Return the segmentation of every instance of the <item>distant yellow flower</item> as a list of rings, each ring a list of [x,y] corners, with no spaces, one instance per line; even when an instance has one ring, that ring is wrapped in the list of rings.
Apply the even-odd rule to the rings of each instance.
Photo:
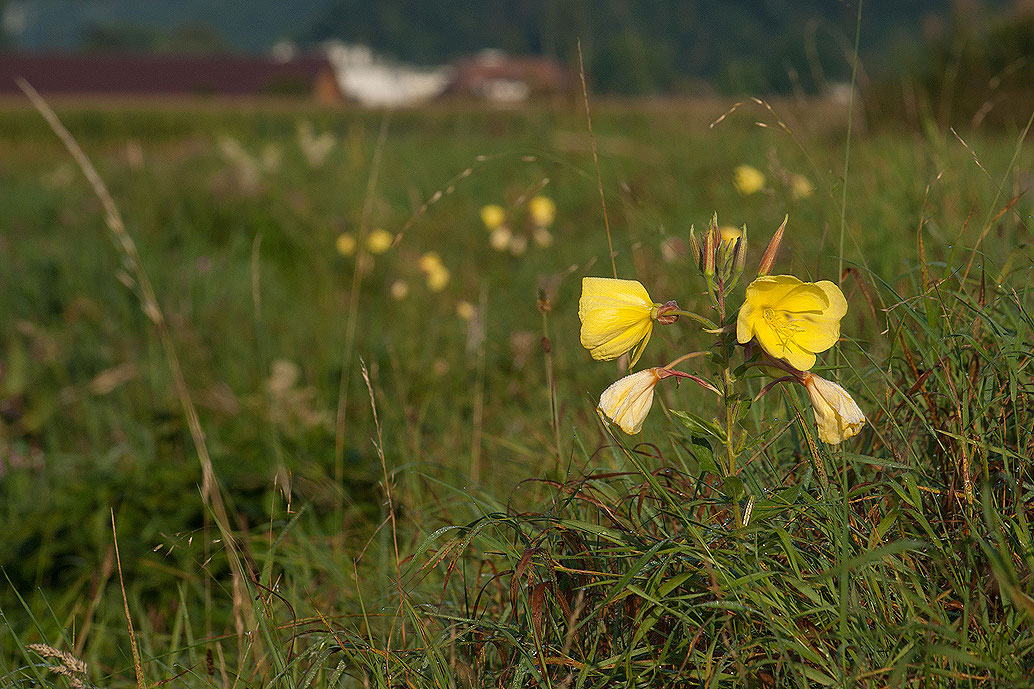
[[[755,167],[748,165],[739,165],[734,170],[734,184],[739,193],[746,195],[754,194],[764,188],[766,180],[764,174]]]
[[[793,197],[797,199],[809,198],[814,192],[814,186],[804,175],[794,174],[791,180],[791,186]]]
[[[470,321],[474,316],[476,312],[475,307],[470,302],[463,300],[457,302],[455,307],[457,315],[463,320]]]
[[[652,406],[655,386],[662,378],[660,368],[648,368],[622,378],[610,385],[601,395],[598,410],[615,423],[627,434],[635,434],[640,432],[646,417]]]
[[[391,246],[395,235],[383,229],[374,229],[367,238],[367,249],[372,254],[381,254],[387,251]]]
[[[494,204],[490,204],[482,207],[480,213],[482,221],[487,230],[491,231],[502,225],[506,219],[506,215],[505,211],[501,206]]]
[[[433,292],[441,292],[446,286],[450,279],[450,271],[442,265],[437,268],[427,273],[427,288]]]
[[[495,251],[506,251],[509,246],[513,235],[511,231],[505,226],[499,226],[494,229],[489,236],[489,244]]]
[[[840,385],[809,373],[804,376],[804,382],[814,409],[819,438],[830,444],[837,444],[848,438],[858,434],[866,422],[864,415],[852,397]]]
[[[719,230],[723,244],[730,243],[743,236],[742,229],[731,226],[720,226]]]
[[[815,364],[815,353],[822,352],[833,346],[839,338],[839,321],[847,312],[847,301],[838,286],[831,282],[805,283],[792,275],[759,277],[747,287],[745,301],[738,314],[737,323],[737,341],[743,345],[756,337],[759,344],[772,357],[783,359],[798,370],[807,371]]]
[[[635,365],[650,338],[657,310],[662,305],[654,303],[643,285],[639,281],[596,277],[584,277],[579,305],[579,316],[581,323],[580,342],[596,360],[612,360],[632,350],[630,366]]]
[[[548,227],[554,222],[556,214],[556,203],[551,199],[544,196],[534,196],[529,203],[529,213],[534,224],[538,227]]]
[[[403,280],[396,280],[391,285],[389,289],[390,294],[395,300],[400,301],[405,299],[409,293],[409,284]]]
[[[443,266],[442,262],[439,256],[436,252],[427,252],[420,257],[419,262],[419,266],[422,271],[426,273],[429,273],[438,269]]]
[[[335,242],[335,247],[339,254],[345,257],[351,257],[355,252],[357,245],[355,237],[349,233],[341,233],[337,238]]]

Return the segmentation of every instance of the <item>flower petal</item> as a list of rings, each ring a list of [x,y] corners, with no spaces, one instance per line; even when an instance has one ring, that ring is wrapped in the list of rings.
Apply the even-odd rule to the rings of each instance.
[[[627,434],[635,434],[640,432],[646,417],[652,406],[655,387],[660,378],[657,368],[648,368],[622,378],[610,385],[601,395],[598,408],[604,415],[615,423]]]

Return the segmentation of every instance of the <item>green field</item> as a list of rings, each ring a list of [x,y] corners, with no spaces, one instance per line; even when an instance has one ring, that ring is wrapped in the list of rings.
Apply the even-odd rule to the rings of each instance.
[[[653,299],[703,314],[710,306],[688,244],[716,212],[721,225],[748,226],[747,283],[773,231],[790,216],[775,272],[840,283],[850,305],[838,347],[820,356],[818,370],[847,388],[868,416],[867,429],[836,447],[817,442],[807,394],[784,385],[741,410],[742,453],[732,481],[706,425],[726,408],[689,381],[664,387],[640,437],[605,427],[595,410],[600,393],[623,373],[618,364],[595,362],[579,344],[578,303],[582,276],[613,276],[601,195],[583,105],[574,102],[509,111],[446,106],[391,114],[278,106],[184,108],[63,106],[58,113],[106,182],[140,259],[134,264],[78,167],[38,112],[7,103],[0,115],[0,686],[203,687],[1028,686],[1034,670],[1034,543],[1030,530],[1034,441],[1032,185],[1034,152],[1021,131],[911,132],[854,121],[828,103],[744,104],[714,126],[733,103],[599,104],[592,122],[617,273],[643,282]],[[556,201],[551,245],[496,252],[479,216],[482,205],[502,204],[515,235],[532,237],[527,201],[537,194]],[[714,339],[686,318],[656,330],[639,366],[660,366],[687,351],[712,349]],[[765,188],[744,196],[733,185],[733,169],[743,163],[764,172]],[[427,285],[420,258],[436,252],[450,277],[438,292]],[[323,160],[307,158],[302,130],[333,135]],[[397,235],[394,247],[371,256],[364,239],[380,228]],[[44,643],[86,662],[85,674],[38,646]],[[342,232],[358,240],[357,255],[337,252]],[[806,177],[815,191],[794,194],[794,175]],[[732,318],[743,299],[742,283],[729,299]],[[741,380],[747,399],[767,381]],[[144,274],[157,300],[148,307]],[[218,485],[203,481],[208,461]]]

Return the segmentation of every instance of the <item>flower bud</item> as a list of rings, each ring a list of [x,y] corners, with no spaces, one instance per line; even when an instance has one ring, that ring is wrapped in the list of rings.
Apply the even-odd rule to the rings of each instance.
[[[703,270],[703,253],[699,242],[695,234],[695,229],[691,226],[689,235],[691,251],[696,264],[700,270]]]
[[[706,233],[704,238],[703,255],[701,265],[701,270],[705,276],[710,277],[715,274],[715,256],[720,237],[716,227],[710,227]]]
[[[769,275],[772,271],[776,255],[780,246],[783,235],[788,219],[787,215],[773,236],[760,262],[758,272],[759,277]]]

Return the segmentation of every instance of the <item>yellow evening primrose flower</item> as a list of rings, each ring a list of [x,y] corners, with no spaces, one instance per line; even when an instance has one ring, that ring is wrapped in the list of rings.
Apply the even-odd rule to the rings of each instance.
[[[476,313],[475,307],[469,301],[461,300],[456,303],[455,308],[457,315],[462,319],[466,321],[472,320]]]
[[[450,280],[450,273],[448,269],[443,266],[440,266],[435,269],[428,272],[426,282],[428,289],[434,292],[442,292]]]
[[[581,323],[580,339],[582,346],[589,350],[593,358],[599,360],[609,360],[614,359],[631,350],[630,367],[635,365],[650,338],[657,310],[661,305],[653,302],[643,285],[639,281],[596,277],[584,277],[579,305],[579,316]]]
[[[624,377],[613,383],[602,393],[598,407],[599,411],[616,424],[626,433],[632,435],[640,432],[646,417],[652,406],[655,386],[662,379],[661,368],[648,368]]]
[[[434,251],[423,254],[419,259],[418,265],[421,270],[426,273],[431,273],[443,267],[443,265],[440,256]]]
[[[390,248],[394,238],[393,234],[383,229],[374,229],[367,238],[367,248],[371,254],[381,254],[385,252]]]
[[[502,225],[506,219],[506,215],[505,211],[501,206],[494,204],[490,204],[482,207],[480,211],[481,219],[487,230],[491,231]]]
[[[762,348],[774,358],[782,359],[800,371],[808,371],[816,362],[815,354],[829,349],[838,341],[840,332],[839,321],[847,313],[847,302],[839,287],[830,281],[811,283],[803,282],[794,276],[781,275],[759,277],[747,287],[745,301],[738,314],[737,323],[737,341],[743,345],[755,337]]]
[[[819,439],[830,444],[838,444],[845,439],[858,434],[867,421],[854,399],[840,385],[810,373],[804,376],[804,382],[814,409]]]
[[[538,227],[548,227],[554,222],[556,214],[556,203],[551,199],[544,196],[535,196],[529,202],[529,213],[534,224]]]
[[[337,238],[335,243],[336,249],[340,255],[347,257],[351,257],[355,252],[357,245],[355,237],[349,233],[341,233]]]
[[[721,236],[721,240],[723,244],[730,244],[743,235],[742,229],[731,226],[719,226],[719,232]]]
[[[734,170],[734,184],[737,190],[743,195],[751,195],[763,189],[766,181],[763,173],[755,167],[748,165],[739,165]]]

